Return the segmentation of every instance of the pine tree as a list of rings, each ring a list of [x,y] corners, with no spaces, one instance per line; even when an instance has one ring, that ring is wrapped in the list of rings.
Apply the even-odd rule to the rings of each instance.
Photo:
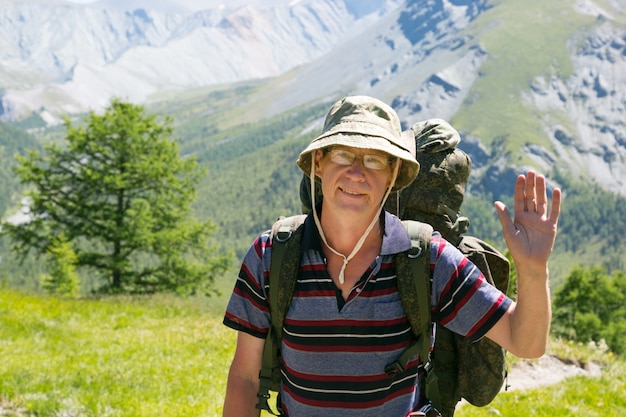
[[[96,273],[100,291],[116,293],[151,293],[155,292],[210,293],[214,277],[226,270],[230,256],[217,254],[207,241],[216,229],[210,220],[200,222],[192,216],[191,205],[196,197],[196,187],[203,174],[194,157],[181,158],[177,143],[169,138],[173,132],[171,119],[157,120],[156,115],[146,115],[143,107],[113,99],[102,116],[92,112],[83,120],[84,124],[73,125],[69,117],[65,119],[67,134],[64,146],[49,143],[41,153],[33,149],[25,156],[19,158],[15,172],[26,189],[30,204],[31,221],[16,225],[5,223],[2,232],[10,236],[13,250],[23,258],[31,251],[38,255],[48,254],[57,236],[64,236],[76,251],[76,268]]]

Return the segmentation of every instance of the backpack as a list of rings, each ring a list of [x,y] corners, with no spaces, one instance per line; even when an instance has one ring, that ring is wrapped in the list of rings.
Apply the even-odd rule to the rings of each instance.
[[[416,139],[416,158],[420,164],[420,171],[412,184],[389,198],[384,208],[401,218],[429,223],[481,270],[487,281],[504,293],[508,291],[510,267],[508,259],[495,248],[477,237],[465,235],[470,223],[468,218],[459,214],[471,168],[471,158],[456,146],[460,141],[460,134],[442,119],[431,119],[415,124],[410,130]],[[455,407],[462,397],[474,406],[484,406],[490,403],[500,391],[507,377],[506,351],[494,342],[486,338],[473,342],[442,327],[437,327],[435,340],[431,359],[433,371],[439,382],[427,386],[427,396],[444,416],[453,416]]]
[[[478,238],[464,234],[468,229],[470,221],[459,213],[471,167],[470,157],[455,146],[461,141],[458,132],[442,119],[432,119],[415,124],[409,131],[415,138],[420,171],[412,184],[399,192],[391,194],[384,208],[402,219],[412,241],[412,252],[417,254],[419,248],[428,249],[430,241],[424,237],[424,224],[430,225],[448,241],[458,247],[481,271],[489,283],[505,293],[508,289],[510,265],[508,259],[492,246]],[[399,293],[416,341],[401,357],[397,363],[389,365],[387,371],[402,370],[403,363],[419,351],[421,358],[431,358],[424,365],[428,371],[420,385],[425,395],[444,417],[452,417],[457,404],[461,398],[478,407],[488,405],[501,390],[507,375],[506,351],[494,342],[486,338],[473,342],[442,327],[437,327],[433,348],[430,353],[430,314],[428,297],[422,302],[419,294],[430,294],[430,271],[420,264],[426,256],[396,256]],[[272,258],[270,270],[270,283],[279,281],[279,285],[270,285],[269,295],[272,324],[265,345],[262,368],[260,372],[259,408],[272,412],[268,405],[269,391],[278,391],[280,382],[279,351],[283,321],[291,300],[299,267],[300,228],[305,216],[294,216],[277,221],[272,229]],[[300,184],[300,195],[303,213],[309,213],[311,206],[309,178],[304,175]],[[321,190],[316,186],[316,201],[321,201]]]

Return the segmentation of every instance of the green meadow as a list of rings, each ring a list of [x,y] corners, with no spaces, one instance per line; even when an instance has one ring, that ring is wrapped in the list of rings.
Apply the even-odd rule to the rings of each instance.
[[[221,324],[228,284],[223,284],[224,296],[217,298],[182,298],[171,296],[156,296],[140,298],[123,297],[71,300],[0,288],[0,404],[11,404],[8,416],[68,417],[91,416],[147,417],[162,416],[220,416],[229,362],[234,349],[235,335]],[[575,377],[548,387],[502,393],[487,407],[462,406],[456,414],[460,417],[489,416],[626,416],[626,366],[622,360],[606,352],[553,340],[549,352],[563,358],[584,362],[593,361],[604,369],[600,377]]]
[[[116,298],[96,300],[69,300],[5,290],[0,290],[0,398],[37,416],[220,416],[227,372],[235,341],[234,334],[221,325],[221,311],[211,299],[184,299],[167,296],[144,298]]]

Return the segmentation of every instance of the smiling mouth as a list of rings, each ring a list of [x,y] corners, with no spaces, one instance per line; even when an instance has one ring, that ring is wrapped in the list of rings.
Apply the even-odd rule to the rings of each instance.
[[[346,194],[351,195],[358,196],[363,194],[356,192],[349,190],[341,188],[340,189],[341,191]]]

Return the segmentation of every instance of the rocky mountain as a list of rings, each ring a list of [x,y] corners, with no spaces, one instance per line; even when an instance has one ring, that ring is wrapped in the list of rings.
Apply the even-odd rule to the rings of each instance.
[[[60,115],[102,108],[112,96],[124,97],[132,101],[143,102],[153,95],[167,91],[277,76],[297,66],[310,62],[331,51],[340,41],[349,37],[378,17],[398,7],[399,1],[390,0],[348,1],[321,0],[315,1],[227,2],[227,7],[212,1],[200,2],[213,7],[204,9],[189,9],[194,2],[162,2],[105,0],[87,5],[79,5],[59,0],[5,0],[0,15],[0,86],[3,90],[0,106],[0,120],[19,119],[35,111],[51,124],[57,121]]]
[[[34,113],[49,123],[56,123],[61,115],[101,109],[113,95],[139,102],[174,99],[179,94],[206,86],[229,85],[251,80],[267,80],[267,88],[241,99],[248,108],[254,107],[259,118],[274,116],[292,108],[348,94],[370,94],[388,101],[399,112],[405,126],[429,117],[449,118],[464,135],[463,146],[473,156],[477,188],[496,190],[527,165],[547,170],[556,166],[574,176],[597,182],[616,193],[626,193],[626,0],[548,0],[530,3],[524,0],[288,0],[223,2],[205,0],[198,2],[101,0],[85,6],[59,0],[9,1],[0,11],[0,119],[16,120]]]

